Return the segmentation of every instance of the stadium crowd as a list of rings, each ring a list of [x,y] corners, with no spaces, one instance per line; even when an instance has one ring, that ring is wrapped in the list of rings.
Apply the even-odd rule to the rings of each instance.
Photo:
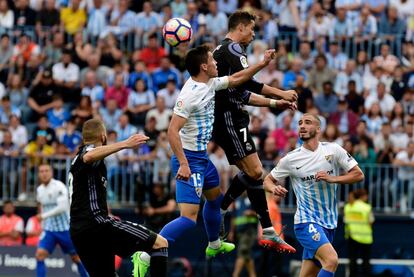
[[[338,142],[363,166],[373,164],[393,164],[401,167],[398,177],[402,184],[414,179],[414,0],[322,0],[245,0],[192,1],[178,0],[139,1],[117,0],[0,0],[0,156],[7,157],[27,156],[33,168],[45,157],[73,156],[81,142],[80,129],[83,122],[92,117],[100,117],[107,126],[109,143],[126,138],[135,132],[142,132],[151,138],[146,145],[135,151],[126,150],[110,157],[107,162],[110,177],[118,174],[123,165],[128,164],[133,172],[140,172],[143,162],[150,162],[154,173],[149,183],[169,185],[169,158],[172,152],[169,147],[166,132],[179,90],[188,77],[183,64],[183,57],[190,46],[208,43],[215,47],[227,32],[227,16],[238,8],[254,10],[258,17],[255,40],[249,49],[248,62],[253,64],[261,60],[264,50],[270,47],[277,48],[277,58],[264,70],[255,77],[262,82],[285,89],[295,89],[299,94],[298,111],[276,111],[265,108],[246,107],[251,114],[250,132],[254,135],[260,157],[269,169],[282,156],[299,145],[297,130],[298,119],[305,112],[319,115],[322,122],[323,140]],[[193,38],[191,45],[181,45],[175,48],[168,47],[162,39],[161,30],[164,23],[172,17],[184,17],[192,24]],[[211,144],[211,157],[221,173],[224,187],[231,172],[223,151]],[[23,188],[19,200],[27,200],[27,193]]]

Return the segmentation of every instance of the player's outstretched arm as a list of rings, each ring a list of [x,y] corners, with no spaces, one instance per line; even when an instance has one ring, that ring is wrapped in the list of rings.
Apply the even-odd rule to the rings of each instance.
[[[325,181],[329,183],[346,184],[352,184],[363,181],[364,179],[364,174],[360,168],[360,167],[356,165],[350,170],[349,170],[347,174],[339,176],[332,176],[327,173],[328,172],[322,171],[317,172],[316,177],[316,181]]]
[[[270,49],[265,51],[263,60],[259,63],[257,64],[240,71],[229,76],[229,87],[236,87],[251,79],[254,75],[269,64],[271,60],[275,57],[275,51],[274,49]]]
[[[181,139],[179,135],[179,132],[184,125],[187,121],[187,119],[179,116],[177,114],[173,114],[170,123],[168,130],[168,139],[172,149],[178,160],[180,165],[176,178],[183,180],[188,180],[191,175],[191,171],[183,149]]]
[[[99,146],[89,151],[83,155],[83,161],[89,164],[97,161],[102,160],[106,157],[123,149],[131,149],[136,148],[144,143],[150,138],[142,134],[134,134],[127,139],[123,141],[108,145],[103,146]]]
[[[286,90],[286,91],[275,88],[265,84],[262,89],[261,94],[273,98],[279,98],[287,100],[292,102],[297,101],[298,97],[297,92],[293,90]]]
[[[266,98],[260,95],[253,93],[251,93],[249,100],[248,105],[253,106],[264,107],[268,107],[282,109],[289,109],[296,110],[297,107],[295,102],[291,102],[283,99],[278,100]]]
[[[288,190],[281,184],[269,173],[265,178],[264,181],[264,190],[274,195],[281,197],[285,197]]]

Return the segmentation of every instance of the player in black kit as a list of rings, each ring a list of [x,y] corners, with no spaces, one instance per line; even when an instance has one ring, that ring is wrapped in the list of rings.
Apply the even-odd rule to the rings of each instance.
[[[262,246],[271,248],[278,251],[295,252],[294,248],[282,240],[275,232],[269,217],[265,193],[263,189],[263,170],[262,165],[258,157],[254,143],[248,129],[249,121],[249,113],[243,109],[245,105],[255,105],[254,100],[256,93],[273,98],[282,98],[292,102],[292,107],[296,107],[297,94],[294,90],[283,91],[258,82],[253,79],[238,87],[216,92],[215,101],[215,118],[213,130],[213,140],[224,149],[230,164],[235,164],[241,171],[233,179],[221,205],[223,215],[232,202],[246,190],[253,207],[259,217],[263,230],[263,236],[259,242]],[[229,17],[227,36],[215,50],[212,55],[217,62],[218,73],[220,77],[235,73],[248,67],[245,49],[254,38],[255,15],[245,11],[237,11]]]
[[[129,257],[138,251],[148,251],[151,255],[151,276],[166,276],[168,253],[168,243],[166,239],[142,226],[135,223],[115,219],[108,215],[107,200],[106,202],[107,192],[106,188],[107,182],[107,170],[104,162],[104,158],[123,149],[135,148],[149,140],[145,135],[136,134],[123,141],[106,146],[107,136],[103,122],[97,119],[92,119],[85,122],[82,129],[83,145],[73,160],[70,170],[69,181],[71,192],[70,231],[72,240],[79,255],[86,269],[91,277],[111,277],[116,276],[114,265],[115,254],[124,257]],[[135,276],[139,274],[134,271]]]

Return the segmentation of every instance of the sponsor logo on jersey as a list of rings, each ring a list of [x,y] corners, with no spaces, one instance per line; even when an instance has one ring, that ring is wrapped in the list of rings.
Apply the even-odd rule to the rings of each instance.
[[[331,164],[332,164],[333,156],[334,155],[328,155],[326,156],[325,157],[326,161]]]
[[[303,180],[301,181],[311,181],[316,180],[316,173],[315,175],[311,175],[300,178]],[[328,176],[329,175],[332,175],[333,174],[333,170],[331,170],[327,171]]]

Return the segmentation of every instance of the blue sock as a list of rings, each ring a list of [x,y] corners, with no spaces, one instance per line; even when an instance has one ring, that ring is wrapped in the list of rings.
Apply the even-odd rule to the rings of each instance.
[[[332,277],[334,276],[334,272],[327,271],[323,269],[322,268],[317,276],[318,277]]]
[[[221,218],[220,208],[222,200],[223,200],[223,196],[221,193],[215,200],[211,201],[206,201],[204,205],[203,211],[203,215],[205,227],[207,234],[209,242],[211,242],[216,241],[219,237]]]
[[[180,216],[181,217],[177,218],[166,225],[163,228],[160,232],[160,235],[167,239],[169,243],[173,242],[179,237],[187,230],[193,228],[196,224],[196,222],[195,222],[190,219],[186,217]]]
[[[46,268],[44,260],[42,261],[37,261],[36,271],[37,277],[46,277]]]
[[[78,271],[81,277],[89,277],[89,275],[86,270],[82,263],[81,262],[77,263],[77,265]]]

